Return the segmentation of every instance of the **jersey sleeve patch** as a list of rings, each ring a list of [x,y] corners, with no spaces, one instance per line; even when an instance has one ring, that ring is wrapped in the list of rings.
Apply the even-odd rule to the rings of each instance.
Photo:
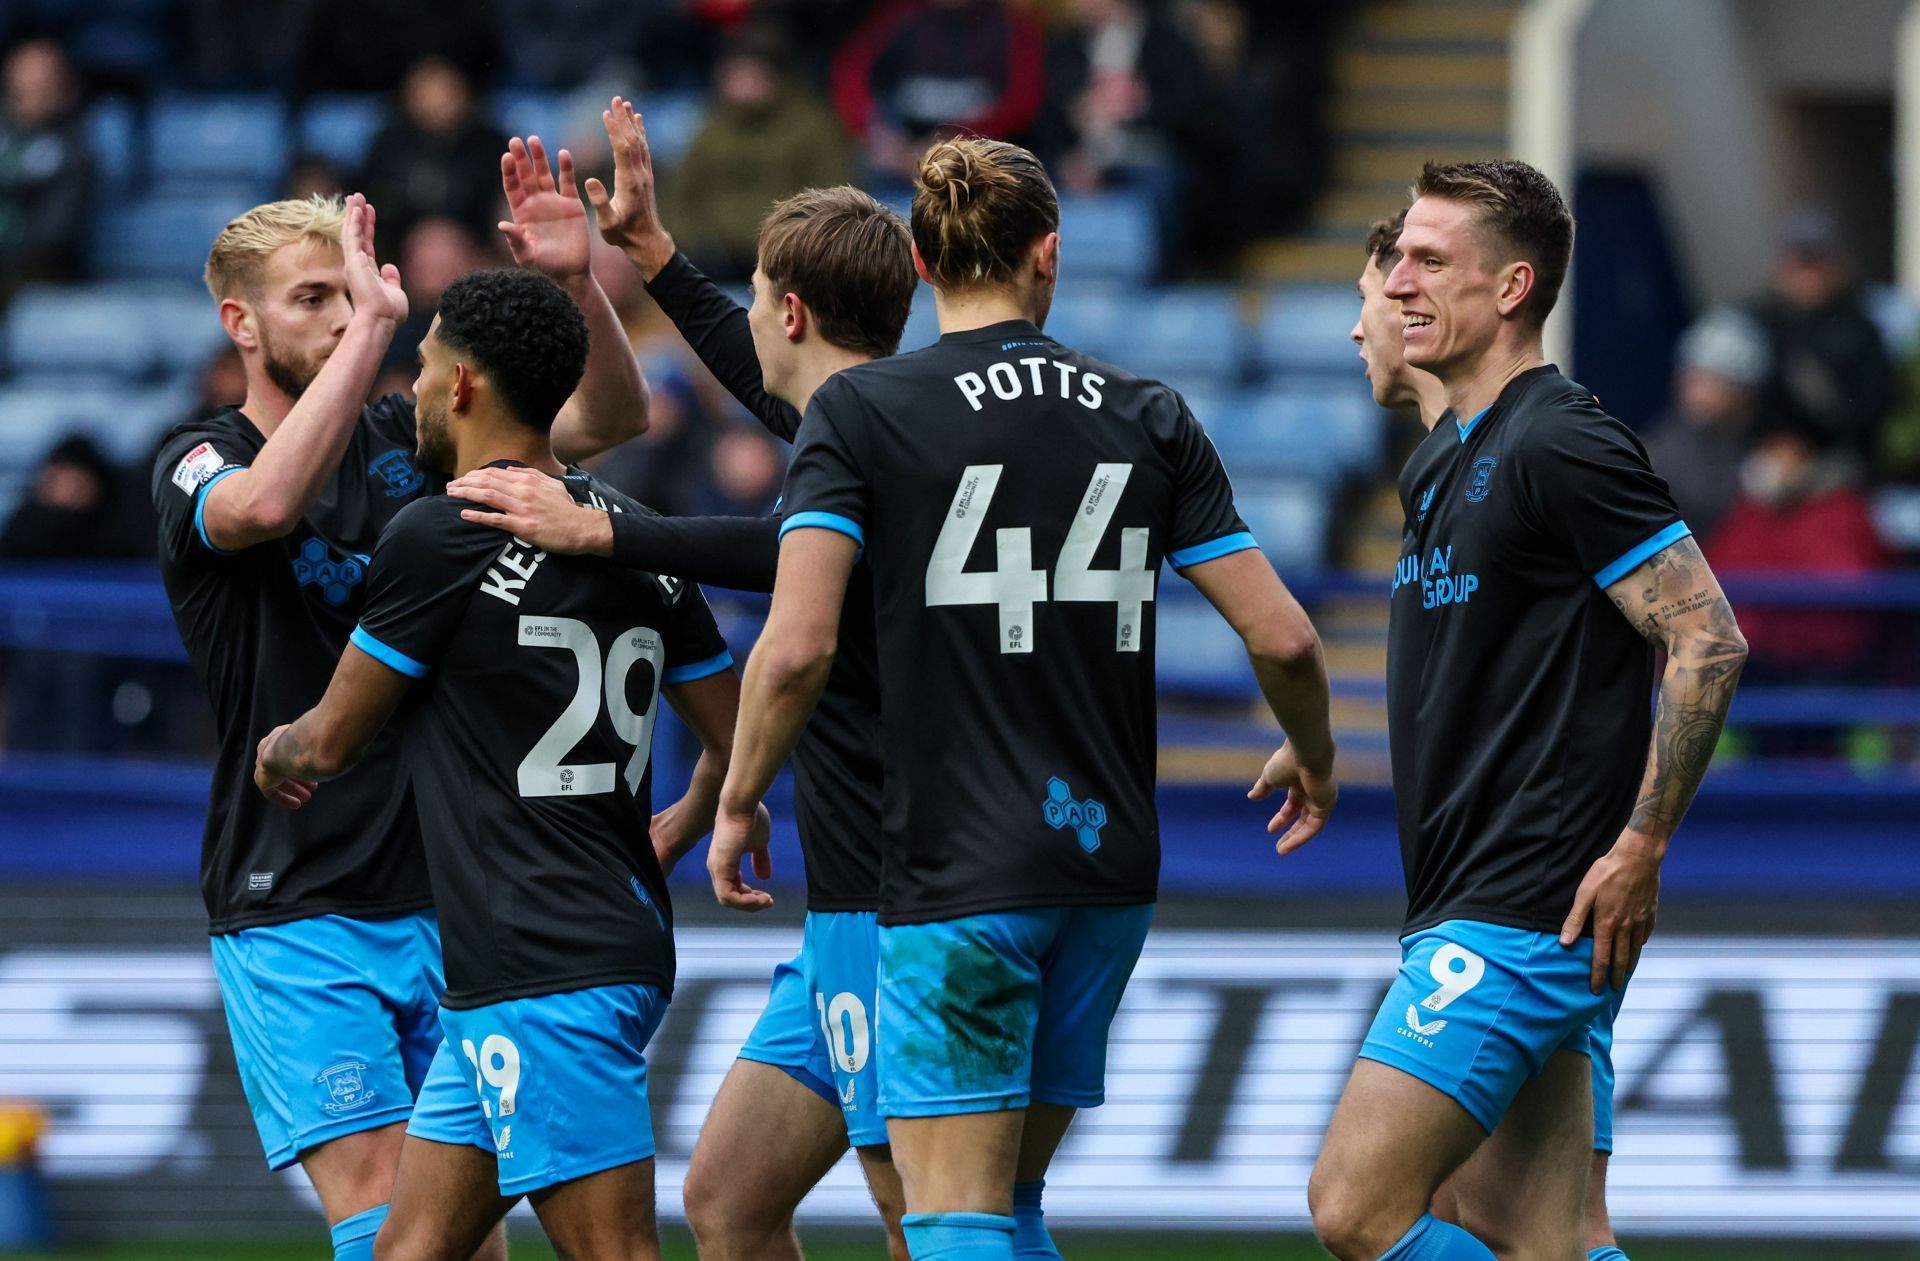
[[[176,465],[170,476],[171,483],[182,493],[191,497],[205,484],[214,478],[229,462],[210,442],[202,442],[186,453]]]
[[[1240,531],[1168,554],[1168,561],[1177,569],[1183,569],[1242,551],[1255,549],[1259,546],[1250,531]]]
[[[429,667],[379,640],[365,630],[364,626],[356,626],[350,637],[351,644],[388,667],[410,678],[422,678],[428,673]]]
[[[206,493],[201,493],[194,503],[193,522],[195,534],[207,549],[223,556],[233,554],[213,543],[205,530],[204,513],[207,498]],[[210,491],[212,487],[224,478],[241,470],[238,466],[224,468],[205,478],[203,484],[205,491]],[[174,481],[178,482],[179,476],[176,470]]]
[[[735,662],[729,650],[723,650],[719,653],[701,661],[666,668],[662,675],[662,685],[683,684],[713,675],[731,668]]]
[[[1594,575],[1594,581],[1603,590],[1626,576],[1643,563],[1675,543],[1691,535],[1691,530],[1684,521],[1676,521],[1632,548]]]

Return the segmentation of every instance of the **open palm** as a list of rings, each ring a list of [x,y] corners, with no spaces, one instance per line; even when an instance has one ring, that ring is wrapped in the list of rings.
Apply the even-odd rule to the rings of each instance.
[[[498,223],[517,264],[538,271],[559,282],[587,274],[590,252],[589,226],[585,206],[578,195],[572,158],[567,149],[558,151],[558,182],[549,168],[545,147],[537,135],[524,140],[513,138],[501,161],[503,188],[512,219]]]

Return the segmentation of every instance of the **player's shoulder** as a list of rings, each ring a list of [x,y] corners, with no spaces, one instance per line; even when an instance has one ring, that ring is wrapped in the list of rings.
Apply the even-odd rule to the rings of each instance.
[[[263,445],[260,435],[236,408],[223,408],[213,414],[176,424],[164,434],[156,449],[151,475],[152,488],[156,494],[169,485],[190,498],[204,483],[225,470],[246,465]]]
[[[1590,390],[1549,367],[1532,371],[1512,386],[1513,394],[1506,400],[1510,408],[1509,445],[1516,453],[1557,453],[1595,446],[1623,446],[1644,452],[1644,448],[1630,428],[1608,412]]]
[[[655,517],[664,515],[591,473],[576,467],[569,467],[563,479],[571,494],[578,500],[585,496],[584,502],[610,511]]]

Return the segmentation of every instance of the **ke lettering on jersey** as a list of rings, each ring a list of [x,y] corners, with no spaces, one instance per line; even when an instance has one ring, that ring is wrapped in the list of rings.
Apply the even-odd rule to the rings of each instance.
[[[973,411],[982,411],[988,394],[1002,401],[1015,401],[1030,394],[1035,397],[1053,396],[1074,401],[1089,409],[1098,409],[1104,402],[1100,387],[1106,384],[1104,376],[1084,370],[1077,365],[1041,356],[1032,356],[1013,361],[995,362],[983,374],[969,371],[952,378]]]
[[[185,454],[176,466],[171,475],[171,483],[184,494],[191,496],[203,485],[224,468],[228,466],[228,462],[214,447],[210,442],[202,442]]]

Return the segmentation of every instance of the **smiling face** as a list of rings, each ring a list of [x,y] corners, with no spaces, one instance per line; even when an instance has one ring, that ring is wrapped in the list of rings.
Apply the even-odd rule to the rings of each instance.
[[[1385,295],[1386,274],[1370,259],[1364,267],[1357,284],[1361,299],[1361,312],[1349,336],[1358,349],[1376,403],[1384,407],[1418,404],[1419,397],[1405,362],[1400,304]]]
[[[1409,210],[1398,243],[1403,255],[1385,281],[1384,296],[1400,303],[1405,362],[1447,380],[1471,373],[1488,352],[1532,285],[1532,268],[1524,262],[1505,262],[1489,252],[1484,232],[1479,229],[1474,208],[1464,203],[1424,195]]]

